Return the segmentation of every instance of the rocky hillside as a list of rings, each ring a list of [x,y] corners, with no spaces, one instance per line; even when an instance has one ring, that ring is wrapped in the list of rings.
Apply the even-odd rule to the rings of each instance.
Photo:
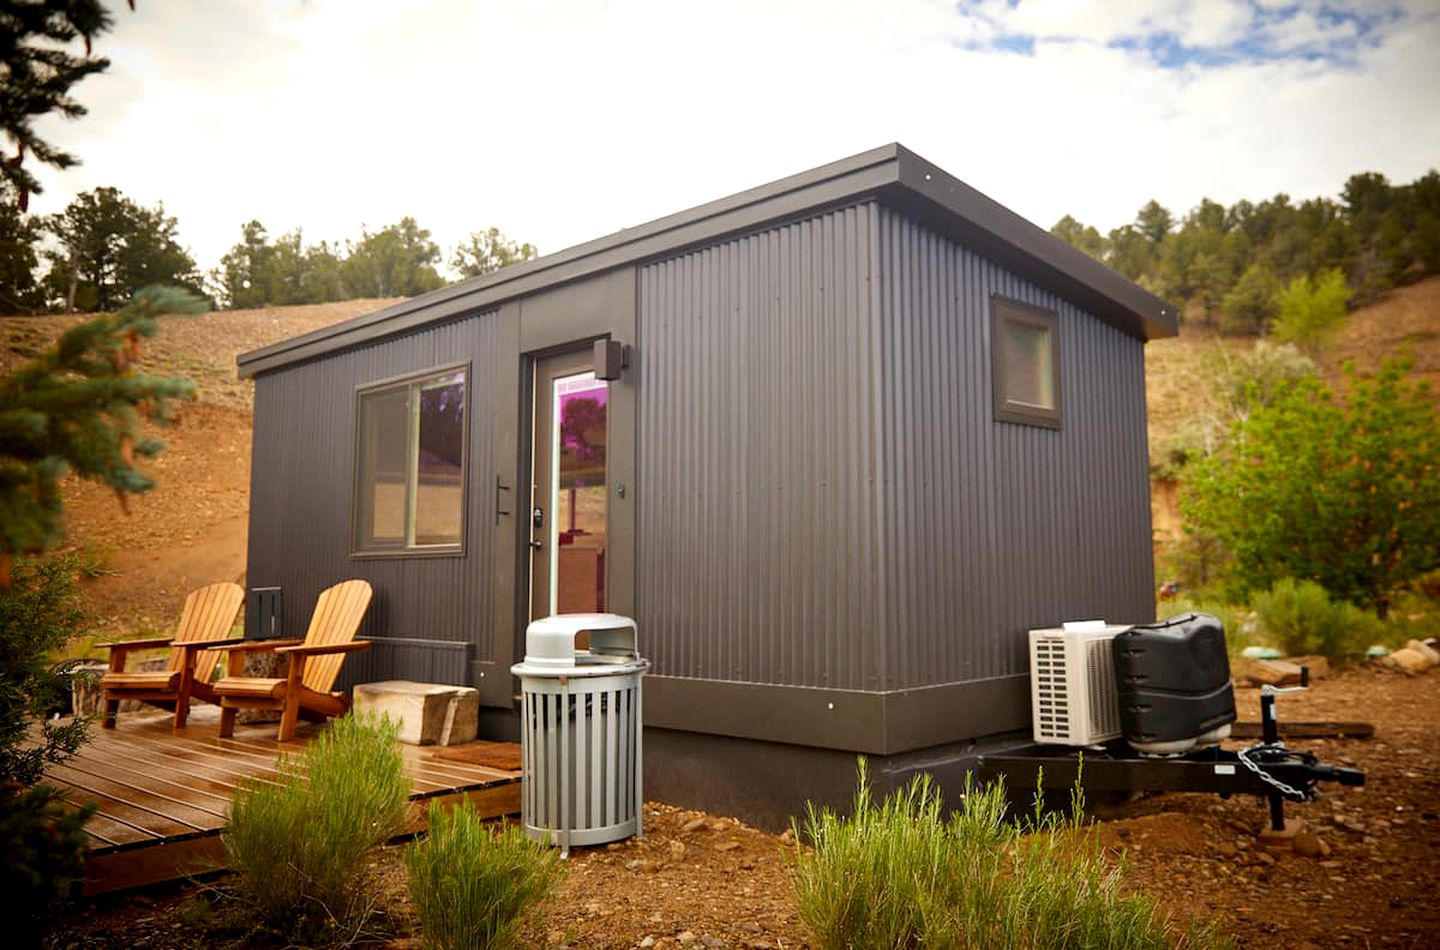
[[[200,584],[243,576],[250,471],[251,383],[235,378],[236,354],[386,306],[391,300],[356,300],[322,305],[222,312],[195,317],[164,317],[162,333],[147,345],[143,366],[153,372],[186,376],[199,384],[199,399],[182,410],[176,426],[161,433],[170,446],[151,466],[160,487],[134,502],[127,518],[108,490],[78,482],[69,487],[70,546],[85,551],[95,563],[97,576],[87,584],[97,625],[104,630],[163,630],[172,622],[186,591]],[[1440,393],[1440,281],[1440,277],[1397,291],[1379,303],[1353,314],[1322,368],[1338,380],[1342,362],[1353,359],[1363,372],[1372,369],[1387,355],[1407,352]],[[1186,420],[1204,394],[1205,350],[1249,346],[1249,341],[1223,340],[1189,329],[1177,339],[1155,342],[1146,349],[1152,445]],[[0,318],[0,371],[16,364],[80,317]],[[1161,537],[1177,528],[1172,488],[1156,485],[1156,527]]]

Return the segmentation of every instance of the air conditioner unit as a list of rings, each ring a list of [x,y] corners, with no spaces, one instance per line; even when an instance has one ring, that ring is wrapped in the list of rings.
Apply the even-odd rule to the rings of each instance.
[[[1117,634],[1129,629],[1128,625],[1106,624],[1102,621],[1067,622],[1060,628],[1029,630],[1033,734],[1035,742],[1081,746],[1093,745],[1122,736],[1111,641]]]

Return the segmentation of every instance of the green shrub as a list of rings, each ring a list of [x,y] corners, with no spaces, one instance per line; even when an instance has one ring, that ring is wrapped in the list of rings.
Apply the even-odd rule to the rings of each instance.
[[[0,591],[0,781],[12,780],[27,786],[39,781],[47,763],[60,762],[72,756],[86,737],[87,719],[52,722],[46,713],[58,708],[69,709],[69,670],[54,668],[54,658],[70,637],[81,632],[85,617],[78,606],[75,558],[68,556],[41,560],[22,558],[14,565],[11,588]],[[42,723],[39,743],[29,742],[30,730],[37,721]]]
[[[1287,576],[1317,581],[1334,596],[1374,610],[1384,618],[1394,593],[1440,565],[1440,418],[1427,383],[1408,380],[1406,363],[1387,362],[1372,381],[1352,377],[1343,401],[1313,378],[1281,387],[1270,402],[1233,426],[1228,443],[1187,469],[1180,503],[1187,522],[1215,536],[1235,560],[1226,575],[1234,597],[1246,596]]]
[[[812,847],[800,850],[790,868],[800,914],[821,948],[954,947],[958,948],[1103,947],[1126,948],[1215,943],[1206,929],[1174,937],[1157,918],[1153,902],[1141,895],[1121,895],[1119,887],[1123,866],[1107,862],[1096,833],[1083,827],[1077,794],[1073,818],[1042,812],[1040,795],[1027,829],[1005,819],[1006,797],[1003,785],[996,782],[979,789],[967,784],[963,807],[945,819],[940,789],[924,774],[877,804],[873,798],[862,758],[853,815],[848,819],[810,805],[796,837]]]
[[[6,856],[0,871],[0,890],[12,912],[6,920],[12,946],[37,946],[83,876],[83,858],[86,842],[82,827],[94,810],[93,805],[77,809],[65,803],[61,791],[42,783],[26,789],[14,782],[0,783],[0,852]]]
[[[509,823],[493,833],[467,802],[449,811],[432,802],[429,811],[429,833],[406,850],[411,900],[419,917],[423,944],[432,950],[464,950],[468,948],[501,948],[519,946],[518,931],[527,914],[553,894],[563,872],[554,851],[529,840],[518,826]]]
[[[1283,578],[1272,585],[1268,591],[1258,592],[1251,599],[1261,630],[1273,644],[1289,655],[1315,654],[1337,660],[1363,653],[1367,646],[1384,636],[1384,625],[1374,616],[1348,603],[1332,600],[1324,588],[1315,582]]]
[[[234,799],[223,840],[229,866],[240,873],[236,892],[245,910],[262,929],[304,942],[334,940],[344,927],[356,933],[370,913],[362,887],[362,859],[366,852],[397,834],[402,826],[409,787],[397,741],[397,725],[387,720],[362,719],[352,715],[336,719],[299,757],[281,756],[275,780],[244,780]]]
[[[1337,267],[1318,274],[1315,281],[1305,274],[1292,280],[1279,295],[1278,307],[1279,313],[1271,325],[1274,338],[1283,343],[1292,343],[1312,352],[1324,348],[1344,321],[1347,313],[1350,294],[1343,272]]]

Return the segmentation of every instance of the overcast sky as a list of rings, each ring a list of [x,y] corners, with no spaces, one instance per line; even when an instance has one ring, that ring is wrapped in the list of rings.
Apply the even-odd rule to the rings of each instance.
[[[253,218],[276,236],[302,226],[307,240],[345,240],[412,215],[448,251],[469,232],[491,226],[550,252],[896,140],[1045,228],[1066,212],[1106,230],[1124,223],[1151,197],[1181,215],[1201,200],[1336,195],[1349,174],[1372,169],[1404,183],[1440,165],[1440,0],[1023,0],[1017,2],[626,0],[138,0],[135,13],[114,0],[115,27],[95,44],[113,65],[75,90],[91,114],[77,121],[43,120],[42,132],[81,157],[84,165],[62,172],[34,165],[46,191],[31,202],[32,213],[58,212],[76,193],[111,184],[146,206],[163,202],[202,269],[212,268]]]

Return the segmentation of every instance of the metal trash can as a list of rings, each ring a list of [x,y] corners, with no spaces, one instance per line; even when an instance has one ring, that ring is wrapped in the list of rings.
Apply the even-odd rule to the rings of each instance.
[[[530,839],[559,845],[567,857],[571,845],[591,845],[642,835],[641,677],[650,664],[637,655],[635,621],[616,614],[561,614],[534,621],[527,627],[525,660],[511,668],[521,682],[522,824]],[[589,633],[588,650],[575,647],[580,633]]]

